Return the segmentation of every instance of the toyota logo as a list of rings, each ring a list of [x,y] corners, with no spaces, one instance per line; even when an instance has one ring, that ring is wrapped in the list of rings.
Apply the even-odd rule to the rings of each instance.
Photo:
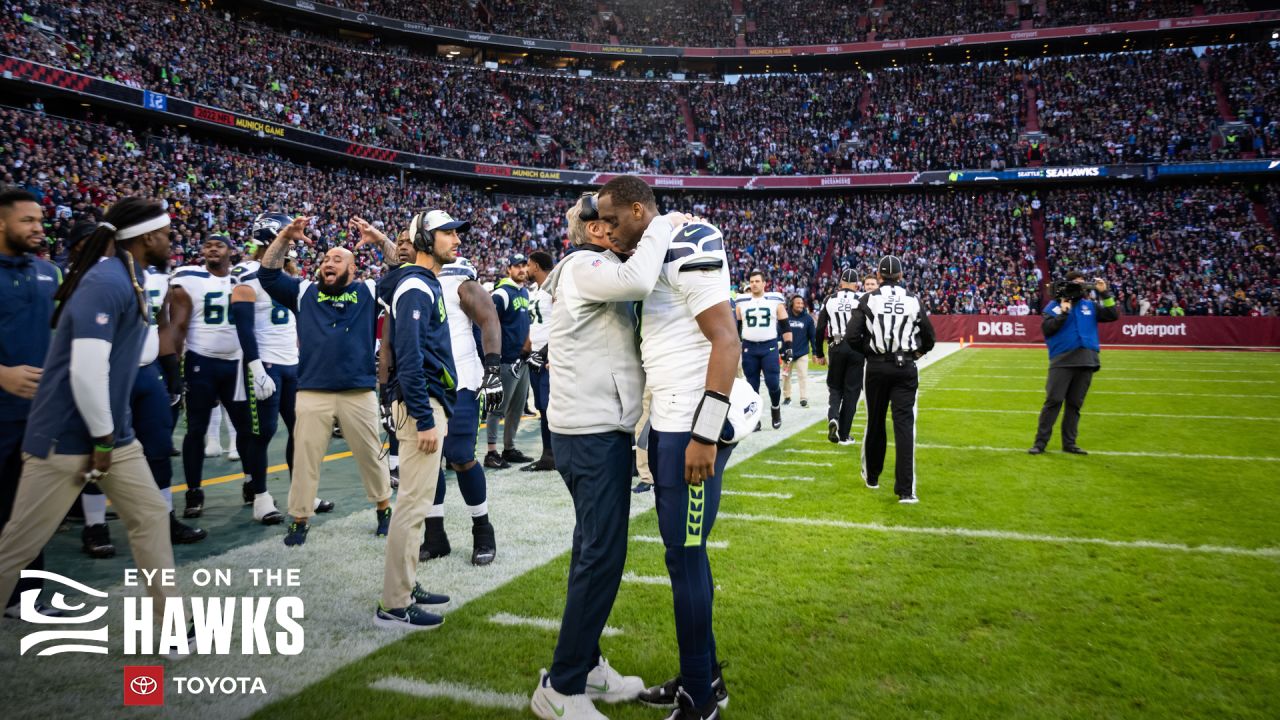
[[[149,695],[155,693],[158,688],[158,684],[155,679],[150,677],[141,676],[132,679],[130,682],[131,691],[140,695]]]

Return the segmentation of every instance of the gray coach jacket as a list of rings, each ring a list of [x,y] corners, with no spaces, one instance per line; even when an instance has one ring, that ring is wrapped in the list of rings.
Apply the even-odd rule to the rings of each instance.
[[[553,297],[549,346],[550,396],[547,414],[551,431],[568,435],[584,435],[619,431],[633,434],[641,413],[645,377],[639,353],[634,302],[645,299],[656,285],[672,237],[672,224],[661,215],[650,223],[631,258],[624,263],[614,252],[590,244],[566,256],[549,275],[545,288]]]

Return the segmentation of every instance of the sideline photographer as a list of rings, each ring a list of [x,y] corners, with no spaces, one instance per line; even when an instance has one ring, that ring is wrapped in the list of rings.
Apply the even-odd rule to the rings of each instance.
[[[1105,281],[1099,278],[1092,280],[1100,303],[1088,298],[1089,289],[1082,273],[1073,271],[1066,275],[1066,280],[1055,282],[1053,288],[1054,299],[1044,309],[1042,327],[1050,358],[1045,401],[1041,411],[1034,445],[1027,452],[1033,455],[1043,454],[1050,439],[1064,400],[1067,406],[1062,423],[1062,446],[1064,452],[1080,455],[1088,454],[1076,444],[1081,409],[1092,380],[1093,373],[1100,369],[1100,346],[1097,323],[1117,321],[1120,315],[1118,306]]]

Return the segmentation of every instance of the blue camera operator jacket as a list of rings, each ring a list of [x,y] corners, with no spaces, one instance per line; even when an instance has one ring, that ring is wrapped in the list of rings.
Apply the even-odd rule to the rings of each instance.
[[[1070,312],[1060,314],[1055,311],[1061,304],[1055,299],[1045,307],[1042,322],[1042,327],[1049,353],[1051,367],[1100,367],[1099,353],[1100,345],[1097,323],[1102,322],[1111,322],[1119,319],[1119,311],[1115,299],[1108,293],[1100,293],[1101,306],[1087,298],[1074,302]]]

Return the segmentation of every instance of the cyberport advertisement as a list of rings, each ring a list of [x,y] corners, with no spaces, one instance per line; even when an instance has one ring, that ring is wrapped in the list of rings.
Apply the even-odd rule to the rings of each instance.
[[[10,608],[0,626],[0,706],[6,719],[151,717],[180,718],[244,718],[378,648],[382,634],[369,623],[340,622],[336,617],[361,601],[368,606],[377,595],[376,577],[366,589],[325,585],[325,602],[304,598],[308,571],[298,567],[239,565],[150,570],[127,567],[111,578],[93,570],[76,574],[93,576],[93,582],[47,570],[23,569],[17,608]]]

